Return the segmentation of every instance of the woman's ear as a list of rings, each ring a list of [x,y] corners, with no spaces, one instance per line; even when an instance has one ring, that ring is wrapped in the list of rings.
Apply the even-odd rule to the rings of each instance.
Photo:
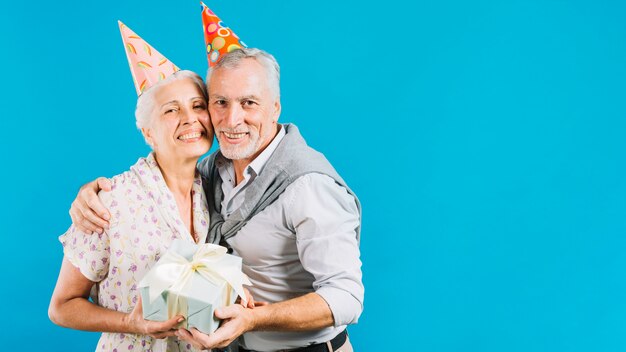
[[[142,126],[141,131],[143,136],[147,144],[154,149],[155,149],[156,146],[152,137],[152,130],[149,128],[143,128]]]

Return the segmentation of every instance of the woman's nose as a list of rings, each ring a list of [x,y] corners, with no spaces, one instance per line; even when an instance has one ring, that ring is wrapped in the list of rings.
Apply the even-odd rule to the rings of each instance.
[[[190,110],[186,109],[182,112],[181,117],[181,122],[184,124],[192,124],[198,121],[199,121],[199,115],[197,112],[192,109]]]

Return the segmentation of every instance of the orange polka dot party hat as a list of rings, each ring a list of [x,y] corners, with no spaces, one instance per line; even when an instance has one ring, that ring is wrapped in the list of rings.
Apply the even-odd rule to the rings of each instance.
[[[202,2],[202,18],[207,57],[208,59],[209,67],[213,67],[219,60],[222,56],[238,48],[247,47],[231,29],[225,25],[219,17]]]

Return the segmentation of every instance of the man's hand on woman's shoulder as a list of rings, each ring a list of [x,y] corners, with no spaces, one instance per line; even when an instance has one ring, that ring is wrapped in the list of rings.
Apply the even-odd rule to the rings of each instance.
[[[96,232],[101,234],[109,225],[110,213],[103,205],[98,196],[99,191],[111,191],[111,181],[104,177],[100,177],[86,184],[81,187],[76,198],[72,203],[69,213],[73,224],[81,231],[85,233],[91,233]]]

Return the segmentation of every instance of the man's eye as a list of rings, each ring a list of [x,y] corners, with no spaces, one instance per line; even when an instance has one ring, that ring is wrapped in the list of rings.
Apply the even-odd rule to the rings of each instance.
[[[256,104],[256,102],[250,100],[246,100],[242,102],[242,105],[245,107],[250,107]]]
[[[216,105],[225,105],[226,103],[226,101],[224,100],[217,100],[213,103]]]

